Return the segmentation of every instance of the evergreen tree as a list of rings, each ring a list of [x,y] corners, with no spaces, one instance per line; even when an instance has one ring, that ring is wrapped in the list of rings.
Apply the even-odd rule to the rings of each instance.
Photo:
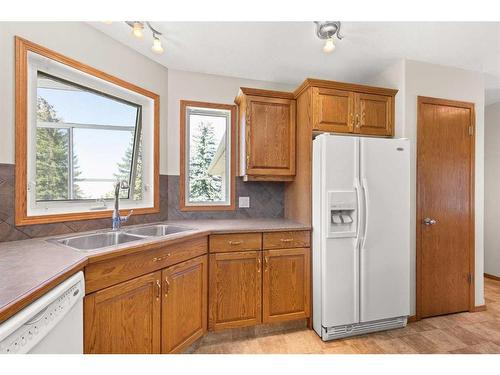
[[[64,129],[48,128],[37,128],[36,135],[36,200],[62,200],[69,199],[68,183],[69,173],[69,146],[68,148],[69,137],[68,130]],[[61,122],[53,106],[43,98],[38,97],[37,102],[37,120],[47,122]],[[77,183],[78,177],[81,173],[78,167],[78,160],[76,154],[73,157],[73,182],[74,198],[81,198],[83,194]]]
[[[189,195],[191,201],[216,201],[222,199],[222,181],[221,176],[213,176],[208,173],[208,168],[212,161],[216,151],[216,145],[213,125],[209,122],[205,122],[201,121],[198,126],[198,134],[194,136],[194,142],[193,146],[194,150],[190,159],[189,180]]]
[[[114,176],[117,180],[128,180],[130,175],[130,170],[133,156],[134,138],[135,137],[131,137],[131,140],[126,150],[121,162],[117,164],[118,169],[118,173],[115,173]],[[140,138],[137,160],[136,171],[136,175],[134,189],[134,195],[132,198],[135,200],[142,200],[142,190],[143,186],[142,173],[142,141]]]

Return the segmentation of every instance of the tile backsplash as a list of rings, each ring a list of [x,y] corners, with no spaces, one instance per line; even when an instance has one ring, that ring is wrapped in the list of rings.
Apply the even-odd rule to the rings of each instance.
[[[243,182],[241,178],[237,178],[236,189],[236,206],[238,202],[238,196],[250,196],[250,208],[237,208],[233,211],[205,212],[183,212],[179,210],[179,176],[160,175],[160,212],[156,214],[140,215],[132,216],[127,224],[139,224],[158,221],[186,219],[221,219],[244,218],[281,218],[284,214],[284,183],[270,182]],[[109,228],[111,224],[111,219],[98,219],[48,224],[32,225],[16,227],[14,223],[14,191],[15,169],[14,164],[0,164],[0,242],[20,240],[54,235],[69,234],[76,232]]]
[[[168,217],[170,220],[189,219],[217,219],[250,218],[282,218],[284,215],[284,183],[280,182],[244,182],[239,176],[236,181],[236,209],[233,211],[198,211],[184,212],[179,210],[179,176],[168,176]],[[238,208],[238,196],[245,196],[250,198],[250,208]]]

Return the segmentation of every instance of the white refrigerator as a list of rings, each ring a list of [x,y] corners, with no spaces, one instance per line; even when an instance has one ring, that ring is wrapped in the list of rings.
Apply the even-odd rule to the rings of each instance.
[[[410,145],[408,139],[387,139],[323,134],[316,137],[313,143],[313,328],[323,340],[328,340],[405,326],[409,315],[410,295]]]

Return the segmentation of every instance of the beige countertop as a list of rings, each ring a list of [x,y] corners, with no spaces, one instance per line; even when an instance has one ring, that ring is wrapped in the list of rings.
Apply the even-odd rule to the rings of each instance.
[[[140,251],[148,244],[157,243],[163,243],[168,244],[182,241],[186,239],[216,233],[263,232],[298,230],[311,230],[310,226],[283,219],[235,219],[233,220],[188,220],[168,221],[163,223],[188,227],[193,229],[166,237],[148,238],[131,243],[108,247],[103,249],[89,252],[78,251],[56,243],[47,241],[48,238],[42,238],[19,241],[0,243],[0,322],[4,321],[34,300],[76,272],[84,268],[87,263],[93,262]],[[71,235],[57,236],[50,238],[61,238],[79,235],[84,233],[75,233]]]

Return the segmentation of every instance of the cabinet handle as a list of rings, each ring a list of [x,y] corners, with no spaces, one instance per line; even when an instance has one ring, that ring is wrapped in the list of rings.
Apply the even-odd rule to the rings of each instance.
[[[354,117],[353,113],[350,113],[350,123],[351,127],[354,126]]]
[[[356,124],[357,129],[358,128],[360,127],[359,114],[356,114],[356,122],[355,120]]]
[[[269,260],[268,262],[268,257],[266,257],[268,256],[264,257],[264,271],[267,272],[268,270],[268,266]]]
[[[168,278],[169,277],[165,277],[166,288],[165,292],[164,296],[165,294],[165,297],[167,297],[169,290],[170,284]]]
[[[293,240],[293,238],[289,238],[285,239],[280,239],[281,242],[286,242],[286,243],[294,241]]]
[[[261,271],[261,260],[260,255],[258,259],[257,257],[257,272],[260,273]]]
[[[171,254],[169,253],[167,254],[165,255],[167,256],[161,257],[154,257],[152,261],[155,262],[167,259],[169,257],[170,257]]]
[[[230,240],[229,243],[231,245],[238,245],[242,244],[242,241],[234,241]]]
[[[160,298],[161,291],[161,287],[160,280],[156,280],[157,290],[157,294],[156,299],[159,300]]]

